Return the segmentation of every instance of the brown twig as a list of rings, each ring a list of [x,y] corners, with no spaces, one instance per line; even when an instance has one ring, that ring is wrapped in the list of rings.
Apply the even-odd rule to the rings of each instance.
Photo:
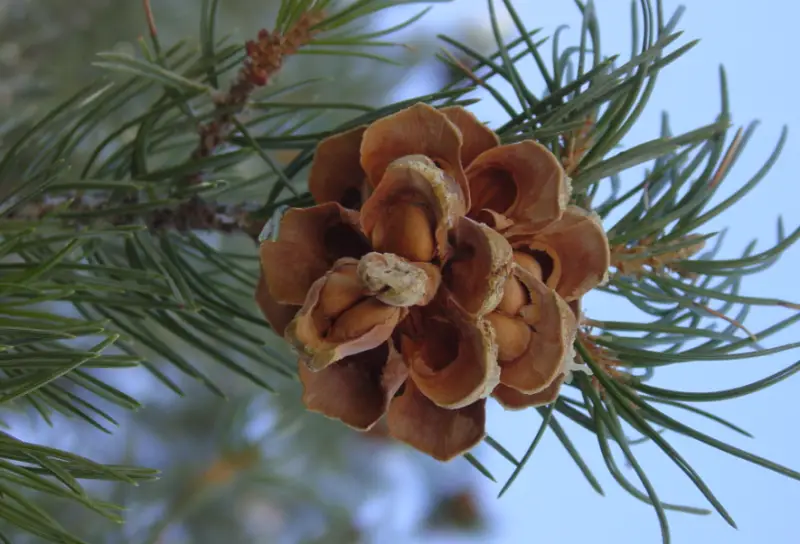
[[[705,240],[700,240],[687,246],[685,245],[671,249],[665,245],[662,252],[655,254],[648,251],[653,249],[654,244],[651,238],[645,238],[632,245],[620,244],[611,248],[611,266],[617,270],[617,274],[624,276],[639,276],[650,273],[660,273],[666,271],[671,271],[682,275],[686,275],[678,266],[679,261],[687,260],[705,247]],[[701,237],[697,235],[689,235],[679,240],[682,242]]]
[[[154,16],[150,4],[150,0],[143,0],[143,7],[149,31],[150,35],[153,39],[157,38],[157,29]]]
[[[246,43],[247,59],[227,92],[215,99],[215,113],[212,120],[198,127],[199,142],[192,154],[193,159],[209,157],[226,139],[234,128],[234,117],[243,110],[252,92],[258,87],[267,85],[272,77],[280,70],[286,57],[295,53],[303,46],[309,43],[315,34],[311,27],[322,21],[322,13],[313,11],[302,14],[284,34],[277,30],[270,32],[265,29],[260,31],[256,40],[251,40]],[[202,174],[194,174],[185,180],[185,185],[194,185],[202,181]]]
[[[134,216],[128,213],[95,215],[108,207],[107,201],[100,199],[91,203],[84,199],[76,200],[70,203],[67,199],[53,199],[29,204],[8,215],[6,220],[31,222],[51,219],[75,226],[86,227],[103,222],[115,226],[141,224],[153,231],[173,230],[183,232],[194,230],[210,230],[228,234],[239,232],[245,233],[252,238],[256,238],[260,232],[263,222],[250,219],[250,213],[258,208],[258,204],[221,204],[210,202],[194,197],[174,208],[166,207],[153,209],[141,215]]]
[[[235,117],[244,109],[251,94],[258,87],[265,86],[281,68],[286,57],[295,53],[303,46],[309,43],[315,33],[312,28],[324,18],[320,11],[302,13],[286,32],[261,30],[256,40],[251,40],[246,43],[247,58],[227,92],[215,98],[215,111],[212,120],[198,127],[199,141],[191,155],[193,160],[211,156],[228,137],[235,127]],[[198,195],[173,210],[169,210],[152,218],[151,228],[173,225],[179,229],[212,229],[224,232],[243,231],[255,240],[258,236],[264,222],[254,222],[240,209],[220,212],[219,208],[207,203]],[[182,180],[184,187],[202,183],[202,173],[197,172]]]

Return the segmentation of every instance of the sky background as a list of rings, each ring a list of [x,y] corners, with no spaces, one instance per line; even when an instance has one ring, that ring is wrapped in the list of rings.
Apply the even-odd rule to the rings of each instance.
[[[679,44],[701,37],[702,43],[662,73],[646,112],[624,142],[628,146],[658,137],[661,111],[668,110],[675,135],[714,121],[720,106],[718,66],[723,63],[727,71],[733,123],[740,126],[758,118],[762,123],[715,200],[729,195],[756,172],[772,150],[785,123],[791,130],[783,155],[766,180],[743,201],[707,225],[708,232],[729,229],[721,258],[736,257],[751,239],[759,239],[758,252],[775,243],[777,215],[783,215],[788,233],[797,226],[796,202],[800,196],[793,159],[800,154],[800,140],[793,130],[800,126],[790,42],[795,32],[800,4],[790,0],[763,0],[759,2],[707,0],[690,2],[678,28],[686,31]],[[489,536],[462,538],[459,542],[525,543],[580,542],[635,544],[661,541],[655,511],[622,491],[606,471],[594,437],[564,418],[560,419],[605,490],[605,499],[593,491],[555,437],[547,433],[524,471],[503,499],[494,498],[512,467],[490,449],[478,453],[502,484],[481,480],[481,499],[495,524]],[[668,512],[674,543],[701,542],[797,544],[800,536],[792,505],[800,505],[800,483],[673,434],[667,438],[700,474],[737,522],[740,530],[731,529],[717,514],[702,517]],[[754,395],[705,407],[756,435],[754,441],[701,420],[686,418],[700,429],[733,444],[790,467],[800,470],[799,440],[796,399],[800,396],[800,376]],[[786,352],[768,357],[738,361],[677,365],[658,374],[653,384],[684,390],[717,390],[750,383],[798,360],[797,352]],[[639,445],[634,450],[663,501],[707,507],[694,485],[653,445]],[[562,44],[576,44],[581,18],[572,1],[519,0],[514,3],[529,28],[543,27],[543,35],[551,35],[557,26],[566,23],[572,28],[562,37]],[[794,247],[771,269],[744,282],[742,294],[798,300],[800,292],[795,283],[800,247]],[[597,0],[603,55],[630,54],[630,3],[619,0]],[[538,413],[505,413],[495,405],[490,410],[488,431],[517,456],[522,456],[539,425]],[[425,23],[438,32],[465,23],[491,37],[486,1],[456,0],[453,4],[436,7]],[[584,303],[590,317],[622,320],[636,318],[630,308],[619,300],[592,293]],[[790,314],[786,312],[753,310],[745,324],[752,330],[759,330]],[[502,110],[487,99],[472,110],[496,128],[502,121]],[[397,453],[393,464],[401,486],[408,471],[419,471],[412,454]],[[767,340],[768,347],[797,340],[798,327]],[[411,95],[426,82],[423,75],[407,82],[401,93]],[[680,4],[665,0],[665,13],[669,16]],[[543,85],[533,76],[527,84],[537,91]],[[441,542],[455,542],[452,537],[442,537]],[[464,471],[472,469],[461,459]],[[630,481],[638,481],[630,469]]]

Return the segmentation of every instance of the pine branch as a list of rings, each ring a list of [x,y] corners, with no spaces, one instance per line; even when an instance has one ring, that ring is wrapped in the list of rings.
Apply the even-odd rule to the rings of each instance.
[[[154,207],[141,203],[126,210],[113,208],[109,209],[107,198],[99,197],[92,199],[85,197],[78,199],[65,197],[48,199],[27,204],[6,215],[9,226],[16,224],[21,228],[27,225],[54,222],[63,228],[84,230],[109,225],[116,227],[140,225],[153,233],[173,230],[181,233],[191,231],[213,231],[225,234],[241,232],[255,239],[263,227],[263,223],[252,219],[251,214],[259,208],[259,203],[229,204],[220,204],[208,202],[195,196],[174,206]]]
[[[628,60],[603,56],[593,4],[577,3],[583,19],[578,44],[561,49],[555,34],[550,65],[542,57],[543,40],[535,42],[509,0],[502,0],[521,37],[507,42],[501,38],[493,1],[489,14],[499,50],[488,57],[449,37],[444,42],[456,52],[439,57],[454,70],[455,80],[439,92],[378,108],[336,103],[277,102],[276,95],[315,85],[306,79],[256,98],[256,88],[274,80],[289,54],[327,54],[333,46],[353,55],[404,25],[353,35],[339,29],[389,6],[385,1],[359,0],[323,18],[328,1],[282,1],[272,32],[265,31],[244,49],[214,39],[213,23],[217,2],[204,2],[200,56],[179,44],[162,50],[153,17],[147,17],[154,51],[145,48],[141,59],[115,54],[102,55],[102,66],[132,75],[124,81],[91,85],[47,115],[0,158],[0,237],[0,286],[2,398],[27,402],[45,418],[57,410],[103,429],[115,419],[84,397],[94,395],[129,409],[137,402],[86,372],[91,368],[118,368],[142,362],[164,386],[181,393],[180,385],[159,367],[163,360],[222,397],[218,381],[196,360],[205,357],[269,390],[265,369],[282,378],[293,378],[292,360],[264,340],[269,333],[251,298],[260,265],[251,245],[243,254],[212,246],[195,231],[244,233],[254,239],[276,209],[314,204],[302,183],[316,145],[325,137],[368,123],[420,101],[438,106],[467,103],[478,88],[508,114],[496,131],[504,144],[533,138],[547,145],[571,176],[575,203],[594,210],[607,222],[613,211],[621,218],[605,228],[613,249],[613,272],[603,290],[648,316],[641,321],[601,321],[585,315],[575,348],[594,376],[579,378],[542,412],[545,421],[522,461],[489,437],[486,442],[520,473],[542,435],[552,429],[591,486],[600,491],[595,477],[560,425],[565,417],[595,435],[608,472],[633,497],[653,505],[667,541],[666,509],[704,515],[708,510],[662,502],[631,449],[639,441],[652,441],[685,473],[729,524],[734,522],[705,483],[668,442],[675,432],[794,479],[800,474],[701,433],[659,408],[669,405],[737,430],[736,426],[688,403],[724,400],[759,391],[797,373],[797,364],[749,385],[722,391],[687,392],[650,385],[661,366],[765,356],[799,347],[796,343],[765,347],[771,336],[800,322],[799,303],[743,294],[746,277],[767,269],[800,237],[800,228],[787,234],[779,221],[776,244],[756,254],[754,242],[738,259],[716,259],[722,237],[707,231],[707,222],[741,200],[765,177],[786,142],[784,131],[772,155],[746,184],[716,206],[709,204],[753,134],[754,126],[731,134],[726,78],[721,71],[721,110],[703,127],[675,136],[666,118],[657,139],[619,148],[640,117],[657,80],[696,43],[680,43],[679,13],[664,21],[661,4],[643,0],[633,14],[635,49]],[[755,306],[773,306],[793,313],[759,332],[744,328],[748,310]],[[86,143],[104,114],[129,107],[132,116],[98,142]],[[66,469],[53,461],[29,470],[62,481],[64,469],[74,478],[108,475],[99,469]],[[535,61],[545,86],[542,92],[527,88],[519,63],[529,56]],[[616,441],[646,491],[628,481],[607,444]],[[63,535],[42,515],[34,524],[18,515],[10,520],[31,531],[45,526],[44,539]],[[639,164],[647,168],[642,180],[626,188],[622,175]],[[38,303],[66,302],[78,315],[38,310]],[[0,457],[19,463],[20,445],[14,442]],[[475,454],[466,459],[490,479],[494,479]],[[233,79],[226,92],[215,90],[232,69]],[[342,123],[319,119],[320,113],[347,116]],[[79,349],[68,341],[95,341]],[[504,84],[514,92],[511,98],[500,91]]]
[[[295,54],[303,47],[311,42],[318,30],[312,30],[314,26],[324,21],[325,17],[320,10],[303,11],[285,32],[261,30],[257,40],[248,41],[246,45],[247,57],[235,80],[226,93],[214,97],[215,107],[212,120],[199,127],[200,142],[192,154],[192,159],[200,159],[211,156],[220,145],[225,142],[235,127],[235,116],[243,111],[254,90],[268,84],[271,78],[279,72],[286,57]],[[187,185],[195,185],[201,182],[203,177],[196,173],[183,182]]]

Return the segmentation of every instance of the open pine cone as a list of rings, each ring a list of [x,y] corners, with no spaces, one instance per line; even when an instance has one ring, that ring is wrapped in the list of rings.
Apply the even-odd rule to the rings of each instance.
[[[579,322],[574,311],[581,296],[604,280],[610,261],[608,242],[599,220],[592,214],[570,204],[570,183],[556,157],[534,140],[501,146],[496,135],[462,107],[436,109],[421,103],[370,124],[321,141],[311,169],[308,188],[318,205],[305,209],[290,209],[281,219],[278,240],[261,242],[262,275],[255,298],[272,327],[299,351],[305,406],[357,429],[368,430],[385,415],[390,435],[440,460],[450,460],[475,446],[485,435],[485,401],[490,395],[509,410],[551,403],[575,366],[572,348]]]

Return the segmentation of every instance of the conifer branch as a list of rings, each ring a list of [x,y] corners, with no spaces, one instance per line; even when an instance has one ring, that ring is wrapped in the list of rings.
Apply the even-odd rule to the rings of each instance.
[[[497,31],[498,51],[488,57],[448,37],[445,42],[458,51],[441,55],[458,78],[440,92],[377,108],[355,108],[360,114],[335,126],[319,126],[317,114],[351,112],[353,104],[253,101],[255,91],[273,81],[291,54],[330,53],[335,45],[353,57],[407,23],[367,34],[319,36],[393,4],[379,0],[359,0],[324,18],[328,0],[283,0],[272,31],[263,30],[245,46],[228,45],[213,36],[214,0],[203,2],[202,54],[198,56],[180,44],[161,50],[149,0],[142,0],[156,55],[145,49],[144,59],[105,54],[105,66],[131,75],[124,83],[88,87],[47,115],[0,157],[0,272],[4,291],[0,302],[3,399],[23,400],[46,418],[54,410],[107,430],[98,420],[116,421],[82,395],[96,395],[124,409],[137,409],[138,402],[85,371],[92,368],[114,369],[142,364],[165,386],[182,394],[181,386],[158,365],[164,361],[222,397],[224,386],[195,359],[211,360],[267,390],[264,373],[293,378],[286,355],[265,342],[269,333],[251,298],[260,271],[257,251],[237,253],[208,244],[192,231],[243,233],[255,239],[272,212],[283,205],[305,207],[312,201],[300,184],[315,147],[323,138],[370,123],[419,101],[439,106],[467,103],[466,95],[479,87],[508,114],[496,132],[504,144],[533,138],[549,148],[571,176],[575,203],[592,208],[601,219],[622,215],[605,229],[612,246],[613,273],[603,291],[647,316],[639,321],[600,321],[587,316],[575,347],[579,359],[594,370],[591,379],[579,374],[568,394],[539,410],[548,417],[539,434],[551,429],[594,489],[600,486],[559,422],[567,418],[595,435],[609,472],[631,496],[653,505],[661,521],[667,508],[695,514],[708,510],[660,502],[632,452],[631,428],[661,448],[690,478],[728,522],[733,522],[693,469],[672,448],[662,432],[677,433],[797,480],[800,474],[700,432],[659,410],[662,403],[735,427],[687,403],[725,400],[762,390],[800,371],[799,363],[749,385],[722,391],[677,391],[648,385],[660,366],[764,356],[800,347],[796,343],[764,348],[760,343],[800,322],[798,303],[742,294],[745,277],[769,268],[800,236],[800,227],[786,234],[780,221],[775,245],[755,253],[755,242],[737,259],[717,259],[721,236],[709,251],[706,223],[746,196],[765,177],[785,142],[785,131],[767,162],[744,186],[718,204],[709,204],[753,132],[739,129],[725,148],[730,128],[726,79],[721,72],[722,109],[708,125],[675,137],[665,120],[659,137],[619,152],[620,143],[638,119],[659,76],[695,44],[677,45],[679,13],[664,21],[660,1],[641,0],[641,46],[624,61],[602,55],[594,6],[577,2],[584,17],[579,46],[560,49],[555,39],[552,66],[546,66],[532,31],[524,27],[510,0],[503,0],[521,37],[505,43]],[[101,509],[65,476],[126,481],[153,478],[153,472],[96,463],[0,435],[0,459],[21,472],[0,487],[0,497],[33,481],[55,496]],[[78,179],[65,179],[66,165],[77,164],[104,116],[114,110],[134,111],[94,148]],[[6,521],[54,541],[78,542],[33,509],[35,516],[6,517]],[[753,333],[744,327],[746,313],[756,305],[793,311],[792,315]],[[517,61],[532,55],[548,89],[541,94],[526,87]],[[618,468],[608,441],[617,442],[648,493],[640,492]],[[643,180],[625,188],[621,175],[636,165],[648,165]],[[485,441],[519,470],[525,465],[493,440]],[[270,169],[243,172],[246,159],[261,158]],[[284,167],[276,167],[272,158],[290,150],[299,151]],[[233,81],[225,91],[217,92],[217,79],[233,69]],[[611,190],[605,202],[594,203],[601,187]],[[478,457],[465,458],[491,479]],[[105,339],[88,350],[69,343],[95,341]],[[145,109],[136,99],[158,95]],[[240,115],[250,106],[258,114],[254,120]],[[64,306],[77,314],[71,318],[58,314]],[[40,307],[54,302],[61,305],[49,313]],[[230,183],[222,190],[210,177]],[[513,90],[514,102],[497,82]],[[492,8],[492,28],[500,28]],[[295,194],[279,198],[287,187]]]
[[[191,155],[193,159],[200,159],[211,156],[235,128],[235,116],[244,110],[248,100],[255,89],[267,85],[281,68],[286,57],[296,53],[302,47],[308,44],[317,32],[311,28],[325,18],[321,11],[308,11],[301,14],[285,33],[277,29],[272,32],[265,29],[260,31],[256,40],[251,40],[246,43],[246,58],[234,81],[227,92],[214,97],[215,109],[212,120],[199,126],[199,143]],[[202,175],[197,173],[184,180],[184,185],[194,185],[202,181]]]
[[[108,202],[105,198],[93,199],[84,197],[73,200],[66,198],[49,198],[28,204],[8,214],[6,218],[9,222],[32,223],[51,220],[56,221],[66,228],[75,229],[88,229],[105,224],[115,226],[142,225],[152,232],[173,230],[181,233],[194,230],[219,232],[225,234],[241,232],[255,238],[263,226],[263,222],[253,220],[249,215],[260,207],[256,202],[236,204],[228,204],[209,202],[197,197],[193,197],[175,206],[156,207],[138,214],[127,212],[114,213],[113,209],[108,210]]]

